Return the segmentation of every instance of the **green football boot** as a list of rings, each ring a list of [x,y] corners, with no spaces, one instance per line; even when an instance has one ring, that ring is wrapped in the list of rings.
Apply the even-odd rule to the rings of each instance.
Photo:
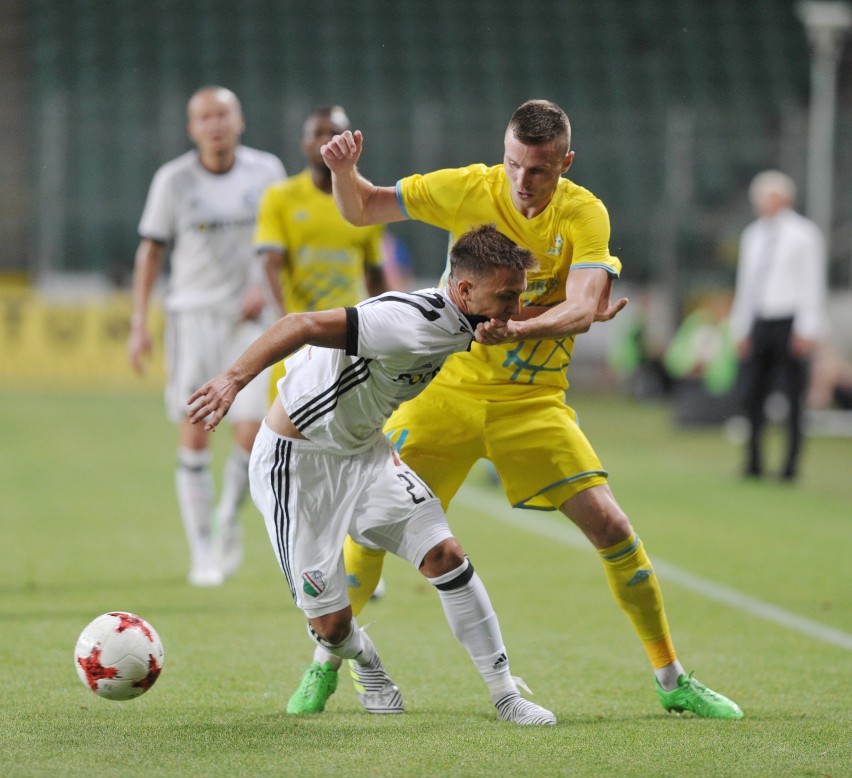
[[[722,719],[741,719],[744,714],[736,703],[724,696],[710,689],[689,675],[681,675],[678,680],[678,686],[670,691],[665,691],[656,681],[656,690],[658,698],[665,710],[678,712],[689,711],[700,717]]]
[[[286,710],[287,714],[306,714],[323,712],[327,701],[337,688],[338,680],[338,672],[332,668],[329,662],[322,665],[318,661],[313,661],[303,674],[299,686],[288,701]]]

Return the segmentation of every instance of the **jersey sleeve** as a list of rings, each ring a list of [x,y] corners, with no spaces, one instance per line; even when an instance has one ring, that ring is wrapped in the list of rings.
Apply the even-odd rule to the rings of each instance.
[[[611,229],[607,210],[601,201],[595,198],[582,204],[573,215],[569,223],[569,232],[573,250],[571,268],[602,268],[615,277],[621,274],[622,265],[618,257],[610,255],[609,242]]]
[[[399,180],[396,186],[397,198],[402,211],[408,218],[421,221],[444,229],[448,229],[460,207],[471,173],[471,168],[445,169],[425,174],[415,174]]]
[[[254,247],[257,252],[270,251],[284,254],[288,246],[288,241],[282,213],[282,207],[280,195],[280,187],[273,185],[266,188],[262,196],[259,207],[254,239]]]
[[[155,174],[150,187],[141,219],[139,224],[138,231],[141,237],[162,243],[166,243],[172,240],[176,234],[174,192],[171,183],[172,179],[167,168],[160,168]]]

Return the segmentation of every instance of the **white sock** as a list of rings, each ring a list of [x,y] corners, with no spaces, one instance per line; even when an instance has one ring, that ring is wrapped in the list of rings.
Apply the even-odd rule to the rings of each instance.
[[[674,689],[678,686],[678,680],[681,675],[685,675],[684,669],[678,660],[675,661],[663,667],[654,670],[655,677],[664,691],[670,691]]]
[[[331,644],[319,636],[308,622],[308,632],[312,639],[321,647],[326,649],[332,654],[342,659],[352,659],[363,665],[375,665],[378,660],[378,655],[371,640],[366,633],[359,629],[356,621],[353,616],[349,635],[340,644]]]
[[[331,653],[321,645],[317,645],[313,655],[313,660],[317,662],[322,666],[329,664],[333,670],[338,670],[342,663],[342,658]]]
[[[196,450],[180,447],[178,451],[178,462],[175,475],[176,489],[179,506],[193,562],[212,559],[213,550],[212,539],[212,511],[214,484],[210,469],[212,454],[209,450]]]
[[[447,620],[454,635],[469,653],[477,669],[488,687],[493,703],[512,693],[517,693],[517,688],[509,670],[509,663],[497,617],[483,583],[467,559],[460,567],[439,577],[427,579],[437,588]]]
[[[221,497],[217,509],[220,531],[237,524],[238,511],[248,491],[249,483],[248,469],[251,453],[235,444],[232,448],[224,467]]]

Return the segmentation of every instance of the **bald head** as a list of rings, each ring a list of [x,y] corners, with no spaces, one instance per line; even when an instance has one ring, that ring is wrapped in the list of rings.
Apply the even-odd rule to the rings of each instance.
[[[749,198],[756,213],[761,216],[772,216],[780,210],[790,208],[794,205],[796,197],[796,185],[791,177],[777,170],[767,170],[756,175],[749,186]]]
[[[233,164],[235,152],[245,127],[243,116],[239,100],[231,90],[217,86],[207,86],[196,91],[189,100],[187,108],[188,118],[187,132],[198,148],[201,161],[204,166],[213,172],[223,172]]]

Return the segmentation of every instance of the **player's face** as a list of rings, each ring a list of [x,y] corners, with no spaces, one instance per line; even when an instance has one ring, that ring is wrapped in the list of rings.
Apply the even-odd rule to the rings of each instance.
[[[189,135],[198,147],[202,157],[208,154],[220,154],[231,151],[236,148],[244,128],[244,122],[239,105],[232,93],[225,90],[198,93],[190,102],[188,110],[189,123],[188,128]]]
[[[303,129],[302,146],[303,153],[312,168],[319,169],[328,169],[320,152],[321,146],[330,141],[334,136],[343,132],[350,127],[345,115],[341,111],[333,110],[329,116],[313,116],[308,119]]]
[[[557,186],[560,176],[569,168],[574,155],[573,151],[565,153],[564,143],[557,141],[541,145],[527,145],[518,140],[509,128],[504,139],[504,166],[510,186],[511,199],[516,209],[527,218],[532,218],[540,213],[549,203]]]
[[[519,300],[526,287],[526,274],[523,270],[519,271],[503,268],[483,279],[459,284],[459,291],[465,302],[467,313],[483,316],[506,322],[519,311]]]

